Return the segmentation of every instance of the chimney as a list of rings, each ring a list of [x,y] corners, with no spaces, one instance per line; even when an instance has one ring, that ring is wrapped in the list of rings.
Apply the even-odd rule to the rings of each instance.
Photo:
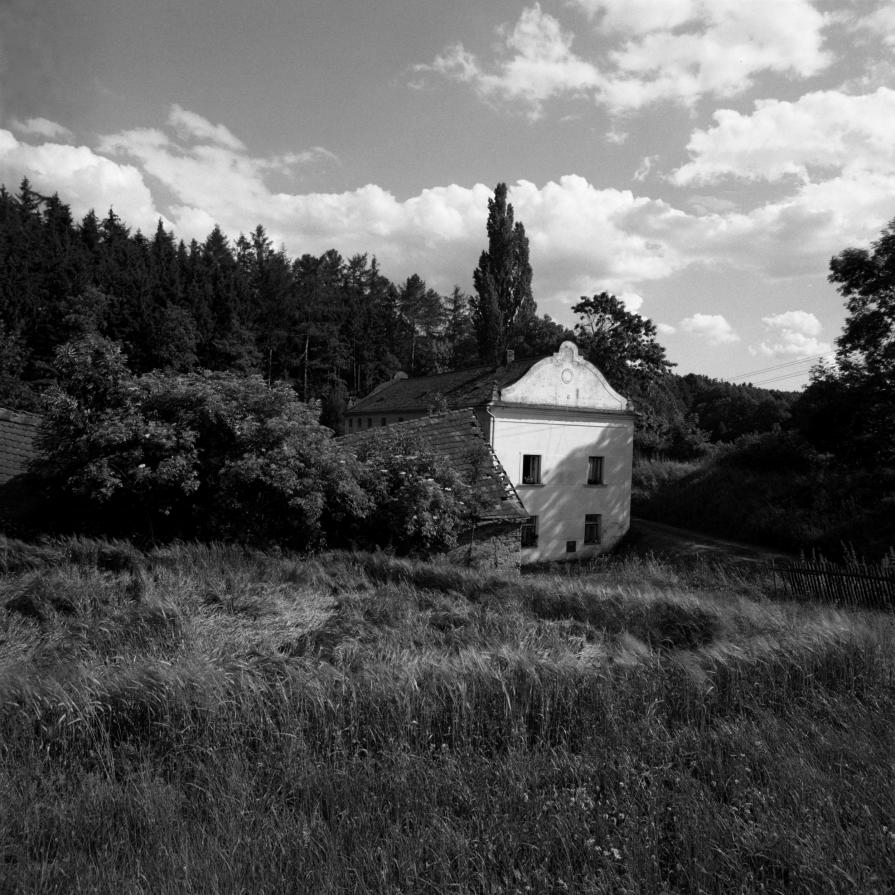
[[[507,366],[513,363],[515,358],[514,350],[510,349],[506,349],[504,356],[504,365]]]

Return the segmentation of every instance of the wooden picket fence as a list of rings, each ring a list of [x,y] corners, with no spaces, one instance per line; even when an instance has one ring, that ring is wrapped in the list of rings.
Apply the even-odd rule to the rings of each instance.
[[[772,563],[775,595],[797,599],[811,599],[854,608],[872,609],[895,612],[895,553],[891,552],[881,564],[872,564],[851,557],[845,565],[835,564],[822,558],[803,559],[792,563]]]

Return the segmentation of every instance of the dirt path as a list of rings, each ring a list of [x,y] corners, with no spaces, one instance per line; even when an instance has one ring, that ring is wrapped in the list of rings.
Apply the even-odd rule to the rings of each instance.
[[[790,560],[795,558],[790,554],[754,545],[745,544],[633,516],[631,523],[630,547],[639,552],[652,552],[658,555],[671,553],[677,557],[705,558],[748,563],[767,563],[773,560]]]

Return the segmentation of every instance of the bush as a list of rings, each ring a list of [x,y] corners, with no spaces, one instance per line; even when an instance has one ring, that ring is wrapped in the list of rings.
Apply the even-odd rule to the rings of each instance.
[[[720,464],[738,468],[759,471],[804,473],[816,468],[821,461],[821,457],[815,449],[796,433],[776,430],[766,433],[743,435],[735,441],[732,450],[719,455],[718,460]]]
[[[467,527],[477,508],[475,489],[461,474],[437,457],[414,435],[396,430],[383,429],[367,438],[358,448],[358,456],[363,468],[362,482],[374,506],[358,532],[359,538],[371,546],[390,547],[400,553],[426,556],[451,549],[457,545],[459,534]]]
[[[364,517],[371,501],[358,482],[358,465],[317,421],[319,407],[301,403],[290,387],[279,382],[269,386],[259,377],[205,371],[181,375],[157,372],[131,377],[118,346],[93,335],[58,349],[56,366],[58,383],[47,395],[43,431],[38,443],[43,456],[35,467],[53,493],[74,497],[96,520],[104,534],[138,534],[168,537],[236,538],[262,543],[278,542],[301,550],[321,544],[348,517]]]

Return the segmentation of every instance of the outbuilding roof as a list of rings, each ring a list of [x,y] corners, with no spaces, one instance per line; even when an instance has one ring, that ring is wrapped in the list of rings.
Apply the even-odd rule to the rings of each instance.
[[[339,442],[353,452],[374,439],[397,435],[415,438],[438,458],[444,460],[468,482],[474,485],[478,496],[484,505],[484,509],[480,514],[480,519],[524,521],[528,515],[509,478],[490,446],[484,438],[474,414],[470,409],[438,412],[437,413],[375,429],[368,429],[338,438]]]
[[[348,409],[347,415],[373,414],[383,412],[422,411],[441,406],[450,410],[480,406],[490,402],[497,391],[517,381],[536,363],[543,358],[535,357],[515,361],[497,366],[481,366],[453,372],[413,378],[398,378],[382,384]]]
[[[37,415],[0,408],[0,485],[27,472],[28,465],[35,455],[34,444],[41,418]]]

